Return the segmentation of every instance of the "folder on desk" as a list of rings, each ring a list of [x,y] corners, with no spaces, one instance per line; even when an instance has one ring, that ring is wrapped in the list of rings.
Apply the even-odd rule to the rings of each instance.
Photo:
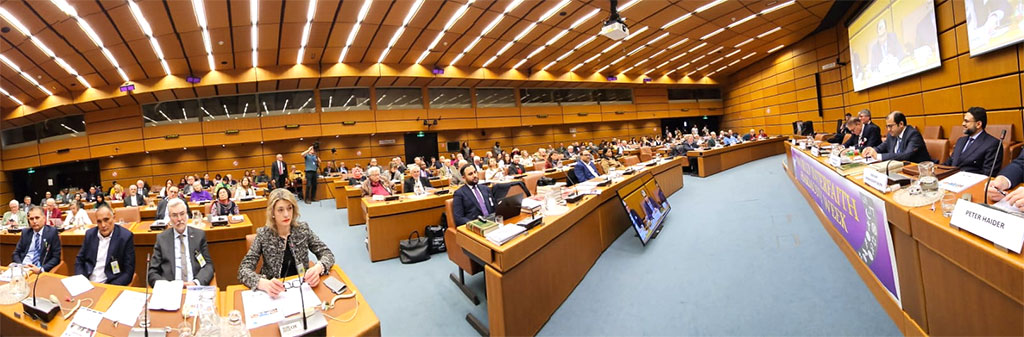
[[[501,226],[496,229],[491,231],[484,236],[494,244],[501,245],[509,241],[525,232],[526,228],[521,226],[515,225],[509,225],[505,226]]]

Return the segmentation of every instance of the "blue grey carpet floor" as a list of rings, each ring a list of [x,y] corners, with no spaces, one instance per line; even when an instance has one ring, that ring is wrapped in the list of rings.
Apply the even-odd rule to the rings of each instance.
[[[603,254],[582,281],[538,334],[543,336],[716,335],[896,336],[901,334],[848,263],[783,170],[784,155],[763,159],[705,178],[684,176],[684,188],[668,198],[673,208],[659,237],[643,247],[632,231],[625,232]],[[347,210],[335,210],[333,199],[309,205],[300,204],[301,216],[332,249],[340,266],[368,300],[379,319],[384,336],[477,335],[464,319],[468,312],[487,322],[484,280],[482,274],[467,277],[467,281],[483,301],[475,307],[447,277],[458,268],[443,254],[435,254],[430,261],[404,266],[396,259],[371,264],[364,242],[366,226],[347,226]]]

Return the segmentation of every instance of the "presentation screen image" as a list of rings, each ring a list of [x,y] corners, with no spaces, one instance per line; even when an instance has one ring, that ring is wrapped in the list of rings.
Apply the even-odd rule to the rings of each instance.
[[[1024,38],[1024,0],[964,0],[970,52],[972,57],[1006,46],[1021,42]]]
[[[854,90],[859,91],[940,66],[941,62],[939,53],[934,4],[932,0],[876,0],[870,4],[848,27]]]
[[[671,209],[666,196],[654,178],[648,174],[640,179],[638,184],[632,184],[618,191],[620,199],[634,229],[640,238],[641,242],[646,245],[656,231],[662,224],[665,218]]]

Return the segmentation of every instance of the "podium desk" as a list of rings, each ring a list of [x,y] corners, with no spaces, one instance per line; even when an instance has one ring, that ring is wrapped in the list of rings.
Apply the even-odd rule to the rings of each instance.
[[[337,179],[331,181],[327,183],[327,189],[330,189],[331,193],[336,205],[336,209],[343,209],[347,208],[347,198],[346,191],[345,187],[348,186],[348,181],[343,179]]]
[[[488,329],[491,336],[521,335],[535,335],[584,277],[606,248],[630,226],[630,221],[617,196],[618,190],[640,182],[639,178],[649,175],[668,183],[660,185],[667,197],[679,189],[672,189],[682,185],[682,168],[685,158],[677,157],[647,168],[598,189],[599,194],[584,196],[580,201],[568,205],[569,210],[561,214],[544,216],[543,223],[502,245],[496,245],[479,235],[468,230],[465,225],[457,227],[456,240],[468,256],[486,267],[484,274],[487,292]]]
[[[360,198],[367,228],[369,255],[371,261],[379,261],[399,257],[399,241],[407,239],[413,231],[418,231],[421,236],[425,236],[424,227],[428,225],[437,225],[441,223],[441,217],[445,210],[445,201],[452,198],[455,188],[449,187],[437,190],[448,190],[449,193],[441,195],[428,194],[423,196],[416,196],[412,193],[397,194],[401,199],[393,201],[376,201],[369,197]]]
[[[347,202],[348,216],[348,220],[349,226],[361,225],[366,223],[365,214],[361,204],[362,196],[362,192],[360,188],[356,186],[344,186],[345,192],[344,196]]]
[[[724,171],[751,161],[785,153],[786,149],[783,144],[787,138],[781,137],[768,138],[770,139],[752,141],[720,148],[716,148],[705,150],[693,150],[687,152],[687,156],[697,158],[698,170],[698,176],[705,177]]]
[[[381,336],[379,320],[362,294],[355,285],[338,266],[334,265],[330,270],[330,275],[337,278],[347,285],[346,294],[356,292],[356,297],[348,299],[341,299],[335,302],[335,307],[324,312],[337,319],[326,318],[328,323],[326,332],[328,336]],[[242,302],[241,293],[249,289],[243,285],[233,285],[228,287],[225,293],[221,298],[221,304],[222,312],[226,314],[233,310],[239,310],[245,318],[244,308]],[[251,336],[281,336],[277,324],[269,324],[249,331]],[[321,276],[321,283],[312,289],[322,301],[329,301],[335,296],[323,283],[329,276]],[[347,322],[340,321],[351,320]]]

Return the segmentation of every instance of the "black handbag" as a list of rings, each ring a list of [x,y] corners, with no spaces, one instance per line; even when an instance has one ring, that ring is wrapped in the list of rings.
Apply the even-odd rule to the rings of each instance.
[[[407,264],[415,263],[431,259],[428,251],[429,245],[426,237],[421,237],[417,231],[413,231],[407,240],[400,240],[400,263]]]
[[[441,225],[429,225],[425,226],[425,233],[428,243],[428,253],[433,254],[441,252],[446,252],[446,247],[444,234],[447,227],[443,221]]]

